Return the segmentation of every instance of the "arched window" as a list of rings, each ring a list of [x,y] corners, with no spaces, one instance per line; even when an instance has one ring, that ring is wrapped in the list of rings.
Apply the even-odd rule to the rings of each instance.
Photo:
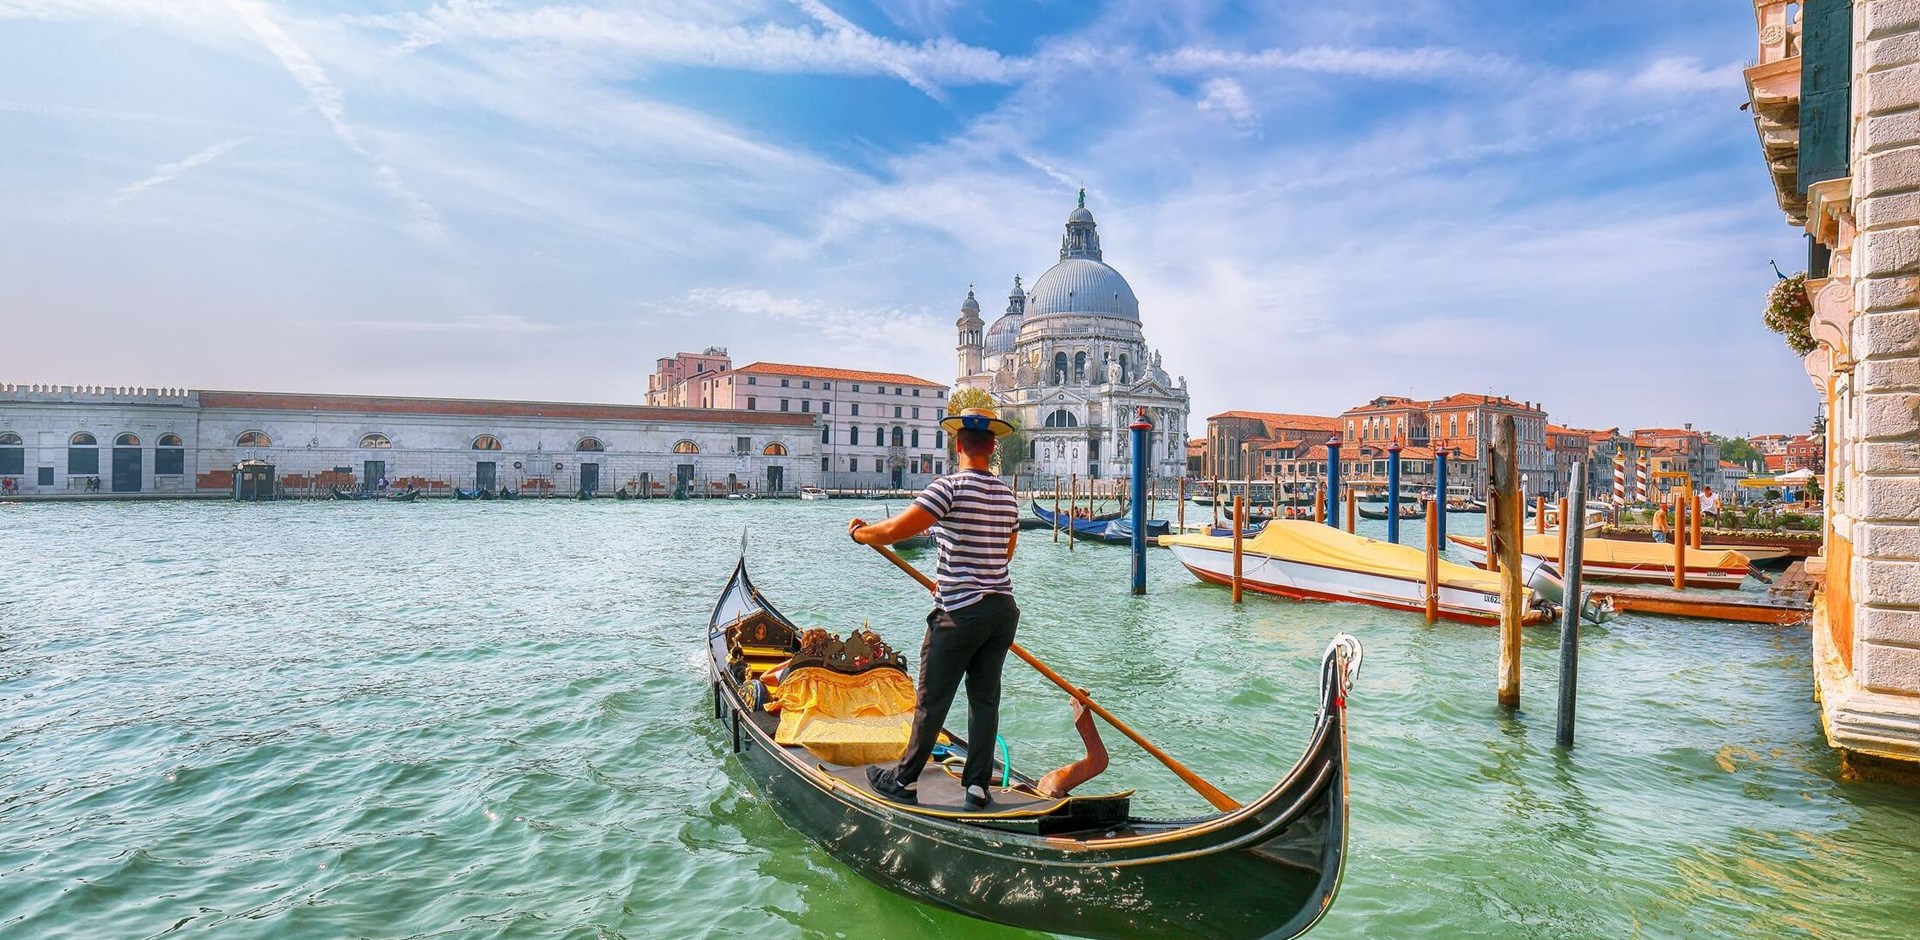
[[[483,434],[475,438],[471,446],[473,450],[498,451],[503,449],[502,443],[496,436]]]
[[[1131,373],[1128,355],[1122,352],[1118,358],[1121,376],[1122,383],[1129,381]]]
[[[1067,379],[1068,361],[1067,356],[1064,352],[1060,352],[1055,355],[1052,377],[1052,385],[1065,384]]]
[[[23,476],[25,465],[23,439],[16,433],[0,433],[0,476]]]
[[[916,428],[911,431],[911,446],[918,448],[920,445],[920,430]]]
[[[905,446],[905,437],[903,428],[896,426],[891,430],[891,446],[898,447]]]
[[[236,441],[236,446],[245,448],[258,447],[272,447],[271,438],[264,432],[256,430],[248,430],[239,435]]]
[[[606,449],[600,439],[589,436],[581,438],[576,446],[576,452],[601,452]]]
[[[179,434],[167,433],[159,436],[155,452],[155,475],[184,475],[184,450],[183,441]]]
[[[849,445],[859,445],[860,432],[858,426],[849,426],[848,431],[848,441]]]
[[[1074,379],[1075,383],[1086,383],[1086,371],[1087,357],[1085,352],[1077,352],[1074,358]]]
[[[673,452],[677,454],[697,454],[700,452],[696,443],[690,440],[683,440],[678,442],[674,445]]]
[[[391,447],[390,439],[382,433],[372,432],[364,435],[360,440],[359,447],[365,449],[386,449]]]
[[[89,432],[76,432],[70,439],[67,473],[72,474],[90,475],[99,473],[99,452],[97,439]]]
[[[769,443],[763,449],[763,455],[768,456],[788,456],[788,451],[785,445],[778,443]]]
[[[1059,409],[1049,414],[1045,421],[1045,426],[1051,428],[1070,428],[1077,427],[1077,418],[1070,412],[1065,409]]]
[[[139,438],[134,434],[129,432],[118,435],[114,442],[114,446],[119,447],[138,447],[140,444]]]

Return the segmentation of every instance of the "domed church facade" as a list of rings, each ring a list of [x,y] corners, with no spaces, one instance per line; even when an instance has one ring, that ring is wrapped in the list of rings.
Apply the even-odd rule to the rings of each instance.
[[[1139,301],[1124,276],[1104,261],[1096,225],[1082,189],[1078,205],[1069,215],[1056,263],[1026,289],[1016,275],[1005,312],[987,327],[971,289],[961,308],[958,329],[959,386],[986,390],[1024,431],[1029,443],[1024,468],[1032,474],[1108,478],[1131,476],[1129,427],[1138,407],[1146,407],[1154,426],[1149,465],[1156,478],[1184,475],[1189,401],[1185,377],[1171,381],[1158,352],[1147,345],[1141,327]]]

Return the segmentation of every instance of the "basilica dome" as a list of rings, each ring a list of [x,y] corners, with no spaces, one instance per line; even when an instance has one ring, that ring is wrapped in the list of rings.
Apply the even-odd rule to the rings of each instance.
[[[984,355],[992,356],[1011,352],[1021,330],[1023,319],[1020,314],[1010,313],[999,317],[989,329],[985,339]]]
[[[1087,257],[1068,257],[1054,265],[1034,283],[1027,306],[1027,317],[1074,313],[1115,316],[1138,320],[1139,303],[1128,282],[1115,270],[1102,261]]]

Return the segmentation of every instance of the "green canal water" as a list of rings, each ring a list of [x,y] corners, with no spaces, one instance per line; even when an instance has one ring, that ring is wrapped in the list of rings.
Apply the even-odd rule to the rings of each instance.
[[[844,520],[879,503],[520,503],[0,505],[0,937],[1015,937],[1023,934],[919,906],[871,885],[786,828],[733,767],[706,697],[701,630],[746,528],[755,580],[795,618],[843,630],[866,620],[899,646],[916,650],[925,594],[843,533]],[[1024,645],[1229,793],[1252,797],[1292,766],[1308,729],[1319,656],[1332,634],[1351,631],[1366,643],[1365,671],[1351,698],[1352,842],[1340,898],[1314,937],[1912,937],[1920,934],[1920,791],[1840,782],[1813,707],[1805,630],[1627,617],[1585,634],[1579,746],[1569,755],[1553,747],[1555,635],[1535,629],[1526,638],[1523,711],[1510,715],[1495,707],[1496,632],[1361,607],[1250,599],[1239,609],[1156,552],[1147,598],[1127,596],[1125,551],[1026,534],[1016,562]],[[1039,773],[1077,755],[1065,697],[1010,660],[1005,729],[1016,767]],[[1206,807],[1160,766],[1111,732],[1110,786],[1138,788],[1136,811],[1173,816]]]

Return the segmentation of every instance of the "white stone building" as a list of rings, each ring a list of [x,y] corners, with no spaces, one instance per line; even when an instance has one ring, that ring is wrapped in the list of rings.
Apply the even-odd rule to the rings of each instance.
[[[611,493],[620,487],[642,495],[754,493],[780,495],[819,481],[820,434],[813,414],[571,403],[164,389],[0,385],[0,480],[13,480],[14,492],[26,495],[84,493],[97,477],[101,493],[192,494],[230,492],[234,465],[245,458],[267,461],[283,491],[325,493],[329,487],[360,487],[385,477],[395,489],[415,486],[431,491],[502,487],[530,493]]]
[[[1141,328],[1139,303],[1126,279],[1104,261],[1094,219],[1085,205],[1085,191],[1067,221],[1057,261],[1025,291],[1016,275],[1005,313],[987,329],[971,289],[958,318],[958,386],[986,390],[1027,436],[1028,448],[1022,468],[1031,474],[1109,478],[1131,477],[1128,429],[1139,407],[1145,407],[1154,426],[1149,467],[1157,478],[1185,475],[1189,400],[1184,376],[1175,383],[1162,366],[1160,354],[1147,345]]]

